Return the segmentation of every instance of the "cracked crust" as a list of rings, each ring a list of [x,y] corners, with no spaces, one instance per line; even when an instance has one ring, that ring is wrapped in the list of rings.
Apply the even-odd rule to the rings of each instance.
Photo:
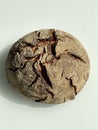
[[[89,75],[89,68],[90,70],[89,60],[88,56],[85,50],[79,41],[71,35],[65,32],[59,30],[51,29],[42,29],[44,30],[39,30],[31,33],[18,40],[12,47],[9,52],[6,64],[6,68],[8,80],[18,91],[27,97],[38,102],[57,104],[65,102],[68,100],[71,100],[75,98],[75,97],[80,91],[83,87],[87,80]]]

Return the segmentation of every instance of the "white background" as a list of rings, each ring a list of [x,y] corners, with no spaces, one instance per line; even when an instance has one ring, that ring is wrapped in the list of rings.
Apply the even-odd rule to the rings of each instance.
[[[98,0],[0,0],[0,130],[98,130]],[[34,102],[27,99],[17,93],[7,82],[4,67],[5,69],[5,62],[7,55],[8,51],[12,44],[24,35],[28,33],[38,29],[42,29],[43,28],[54,28],[66,31],[70,33],[80,40],[87,51],[90,58],[91,66],[91,70],[89,79],[83,90],[76,96],[75,100],[67,102],[63,104],[59,105],[46,105],[38,103],[34,103]]]

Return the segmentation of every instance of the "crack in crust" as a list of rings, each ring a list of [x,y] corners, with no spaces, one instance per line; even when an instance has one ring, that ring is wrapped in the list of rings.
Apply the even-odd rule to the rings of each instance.
[[[67,52],[68,55],[75,59],[80,61],[84,63],[87,63],[79,56],[77,56],[77,55],[70,52]]]
[[[47,99],[47,95],[45,98],[41,99],[35,100],[35,102],[42,102],[46,100]]]
[[[60,55],[55,58],[58,60],[64,55],[67,55],[71,57],[76,60],[80,60],[79,61],[86,64],[86,60],[85,62],[81,57],[77,55],[72,53],[73,52],[69,52],[66,48],[64,52],[59,54]]]
[[[52,88],[52,83],[48,75],[46,68],[43,64],[40,63],[41,71],[41,73],[44,79],[51,88]]]
[[[36,83],[39,77],[37,75],[35,79],[28,87],[32,87],[33,84]]]
[[[15,72],[20,69],[18,68],[6,68],[9,70]]]
[[[77,88],[73,83],[73,82],[72,78],[67,78],[66,76],[67,81],[68,79],[70,84],[74,89],[74,92],[76,96],[77,94]]]
[[[58,42],[58,41],[55,31],[52,32],[54,44],[51,45],[51,52],[55,58],[56,56],[56,46]]]
[[[27,41],[23,41],[24,44],[27,44],[25,45],[29,47],[33,47],[35,46],[30,43],[25,42]]]
[[[53,99],[54,97],[54,93],[47,88],[46,87],[46,91],[52,96]]]
[[[22,66],[22,62],[20,66],[21,67],[15,68],[8,68],[9,70],[15,72],[19,70],[22,71],[26,66],[27,62],[25,62]]]

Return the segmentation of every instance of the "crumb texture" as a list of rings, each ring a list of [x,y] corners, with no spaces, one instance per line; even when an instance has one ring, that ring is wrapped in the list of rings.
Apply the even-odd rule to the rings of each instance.
[[[6,68],[8,80],[12,85],[14,87],[21,93],[27,97],[38,102],[48,103],[53,104],[57,104],[65,102],[68,100],[70,100],[74,99],[77,94],[78,94],[83,87],[87,80],[89,75],[89,68],[90,70],[89,60],[88,56],[84,48],[78,40],[71,35],[65,32],[59,30],[51,29],[42,29],[44,30],[39,30],[31,33],[18,40],[12,47],[9,52],[6,64]]]

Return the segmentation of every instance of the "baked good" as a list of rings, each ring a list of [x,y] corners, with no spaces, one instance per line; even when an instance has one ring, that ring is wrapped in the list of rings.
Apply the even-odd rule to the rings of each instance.
[[[59,30],[51,29],[43,29],[41,30],[35,31],[23,37],[16,42],[11,48],[9,52],[6,64],[6,69],[8,80],[13,87],[14,87],[21,93],[27,97],[36,101],[39,102],[54,104],[57,104],[65,102],[65,101],[74,99],[75,97],[80,91],[83,87],[87,80],[89,75],[90,65],[88,56],[84,48],[78,40],[74,37],[68,33]]]

